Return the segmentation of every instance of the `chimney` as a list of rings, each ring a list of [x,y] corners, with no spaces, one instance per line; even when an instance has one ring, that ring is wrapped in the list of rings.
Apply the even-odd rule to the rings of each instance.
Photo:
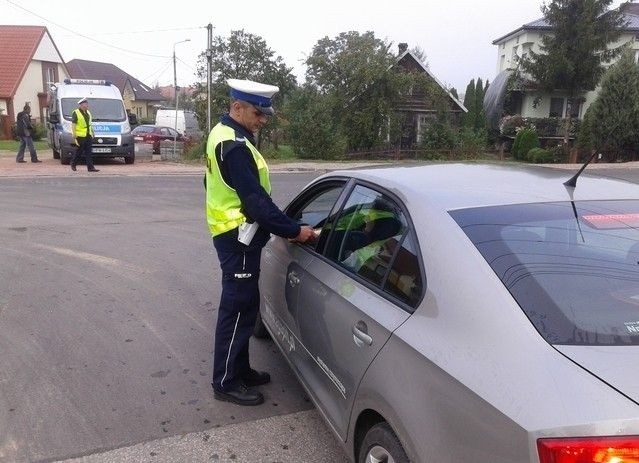
[[[398,46],[399,51],[399,55],[401,55],[405,52],[406,52],[408,48],[408,44],[406,43],[399,43]]]

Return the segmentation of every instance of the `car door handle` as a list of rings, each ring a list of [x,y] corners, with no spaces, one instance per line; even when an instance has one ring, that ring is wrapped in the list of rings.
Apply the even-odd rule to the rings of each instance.
[[[364,344],[371,346],[373,341],[372,337],[368,335],[367,331],[367,327],[364,322],[360,321],[352,327],[353,340],[358,347],[360,347]]]
[[[288,275],[288,280],[291,287],[293,287],[299,284],[300,282],[300,280],[296,273],[294,271],[290,271]]]

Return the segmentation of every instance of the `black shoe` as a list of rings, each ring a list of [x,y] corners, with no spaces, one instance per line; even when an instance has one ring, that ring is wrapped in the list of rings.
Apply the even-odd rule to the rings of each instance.
[[[88,172],[98,172],[101,170],[94,168],[90,169],[88,169]]]
[[[270,382],[271,378],[269,372],[261,372],[251,369],[250,369],[247,375],[246,375],[241,378],[247,387],[254,387],[266,384]]]
[[[35,160],[30,161],[33,163],[41,163],[42,161],[37,159]]]
[[[229,402],[244,406],[253,406],[261,404],[264,402],[264,397],[260,392],[248,388],[244,385],[240,385],[233,389],[225,391],[218,390],[214,388],[214,398],[217,400]]]
[[[28,161],[22,160],[16,160],[17,163],[25,163]]]
[[[76,171],[76,165],[72,164],[71,167],[72,171]]]

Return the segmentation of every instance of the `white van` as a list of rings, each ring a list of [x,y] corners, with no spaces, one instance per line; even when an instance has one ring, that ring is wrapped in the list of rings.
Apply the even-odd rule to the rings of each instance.
[[[53,85],[49,91],[48,110],[48,143],[52,150],[55,159],[60,159],[62,164],[69,164],[76,147],[73,143],[72,124],[72,113],[78,106],[78,100],[84,97],[88,98],[94,135],[92,152],[94,158],[109,158],[122,157],[128,165],[134,163],[135,157],[134,143],[130,124],[119,89],[108,81],[83,79],[65,79],[64,82]]]
[[[159,109],[156,114],[155,125],[168,127],[176,129],[180,134],[189,139],[199,140],[202,136],[202,132],[199,128],[198,120],[195,112],[186,110],[180,110],[176,111],[175,109]],[[176,115],[177,113],[177,126],[176,123]]]

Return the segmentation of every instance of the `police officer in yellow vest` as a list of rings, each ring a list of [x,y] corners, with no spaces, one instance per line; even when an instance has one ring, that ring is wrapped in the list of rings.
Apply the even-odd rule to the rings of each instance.
[[[78,159],[83,155],[86,160],[87,170],[90,172],[98,172],[99,170],[94,167],[92,156],[92,147],[93,129],[91,125],[92,120],[91,115],[88,109],[88,99],[85,97],[78,101],[78,108],[73,111],[72,116],[72,133],[74,137],[74,142],[77,148],[71,160],[71,169],[75,172]]]
[[[274,114],[271,100],[279,87],[246,80],[229,79],[231,101],[229,111],[211,131],[207,143],[206,196],[206,213],[209,228],[222,270],[222,291],[215,334],[214,359],[212,385],[216,399],[243,405],[257,405],[263,402],[263,395],[253,388],[270,382],[270,374],[253,369],[249,361],[249,339],[253,331],[260,302],[258,285],[261,251],[271,234],[303,242],[314,236],[311,227],[302,226],[284,214],[272,201],[268,166],[256,147],[254,136],[267,121],[267,117]]]

